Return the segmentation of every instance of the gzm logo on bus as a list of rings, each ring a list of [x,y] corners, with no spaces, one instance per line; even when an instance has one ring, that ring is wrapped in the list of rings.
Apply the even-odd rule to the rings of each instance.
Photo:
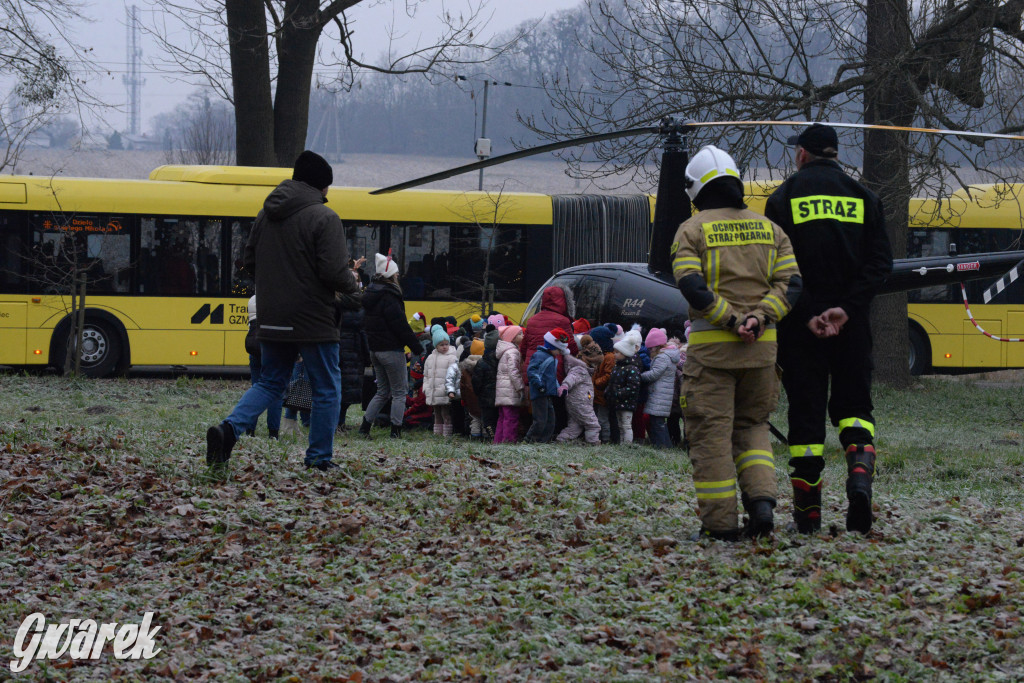
[[[204,324],[208,318],[211,325],[222,325],[225,321],[225,304],[220,304],[213,308],[211,303],[205,303],[191,316],[191,324],[196,325]],[[248,321],[247,306],[234,304],[229,304],[230,309],[229,324],[236,325],[246,325]]]

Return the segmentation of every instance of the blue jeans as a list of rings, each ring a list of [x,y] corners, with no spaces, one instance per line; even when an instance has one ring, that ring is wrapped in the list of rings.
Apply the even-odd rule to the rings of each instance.
[[[272,432],[276,432],[280,429],[283,399],[283,395],[282,398],[269,405],[266,411],[267,415],[267,423],[268,429]],[[249,362],[251,374],[251,384],[254,385],[259,382],[262,370],[262,364],[258,357],[250,354],[249,358]],[[255,429],[255,421],[253,427]]]
[[[551,440],[555,430],[555,419],[554,400],[552,396],[542,396],[531,400],[533,422],[524,438],[525,442],[547,443]]]
[[[331,461],[333,453],[333,436],[340,408],[341,376],[339,362],[339,344],[335,342],[309,343],[277,342],[261,342],[262,367],[259,381],[246,392],[225,421],[230,424],[236,437],[248,429],[254,428],[257,417],[275,401],[280,401],[286,390],[297,356],[301,352],[311,386],[313,403],[309,440],[304,462],[309,466]]]
[[[662,416],[650,416],[648,430],[649,438],[652,446],[659,448],[672,448],[672,443],[666,422],[666,418]]]

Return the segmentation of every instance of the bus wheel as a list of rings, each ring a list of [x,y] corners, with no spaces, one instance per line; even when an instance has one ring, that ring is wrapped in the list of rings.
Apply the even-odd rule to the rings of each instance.
[[[88,377],[99,378],[108,376],[114,373],[120,361],[122,351],[120,339],[115,331],[108,324],[93,320],[87,320],[82,334],[81,361],[81,372]]]
[[[917,376],[929,373],[930,367],[931,351],[929,342],[925,334],[918,327],[911,325],[909,329],[909,364],[911,374]]]

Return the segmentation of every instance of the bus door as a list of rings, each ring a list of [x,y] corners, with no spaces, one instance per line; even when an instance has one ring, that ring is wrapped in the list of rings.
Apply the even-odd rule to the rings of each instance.
[[[22,364],[27,362],[26,335],[27,320],[26,315],[27,303],[25,299],[25,259],[27,252],[23,214],[18,212],[4,211],[0,213],[0,364]]]

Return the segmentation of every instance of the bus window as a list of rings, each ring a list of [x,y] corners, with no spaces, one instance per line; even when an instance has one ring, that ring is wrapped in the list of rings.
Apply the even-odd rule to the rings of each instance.
[[[231,220],[230,239],[230,270],[231,274],[230,289],[230,294],[234,296],[247,297],[252,296],[254,292],[254,282],[250,274],[243,267],[245,247],[253,225],[253,219],[235,219]]]
[[[221,267],[222,221],[218,219],[204,219],[198,223],[198,248],[195,260],[197,271],[197,285],[199,294],[218,296],[222,295],[221,286]]]
[[[25,232],[23,214],[15,212],[0,212],[0,293],[25,293],[25,271],[24,260],[30,253],[25,238]]]
[[[88,286],[93,292],[126,293],[130,290],[132,269],[131,264],[130,236],[131,230],[127,219],[123,217],[112,217],[107,219],[101,234],[90,234],[86,236],[86,255],[92,268],[93,275],[90,279]]]
[[[375,254],[379,252],[379,226],[370,224],[352,225],[346,223],[345,228],[346,232],[348,253],[351,259],[355,260],[362,257],[366,259],[360,270],[361,285],[365,286],[369,284],[370,279],[375,272]]]
[[[390,229],[390,243],[392,251],[392,258],[398,263],[401,276],[401,284],[406,300],[449,298],[453,295],[449,271],[449,255],[451,247],[449,226],[399,225],[392,225]]]
[[[950,229],[934,229],[932,230],[914,230],[909,234],[907,257],[913,258],[948,255],[950,240]],[[953,288],[949,285],[940,285],[914,290],[908,293],[908,301],[914,303],[945,303],[953,300]],[[957,295],[959,291],[957,287]]]
[[[524,291],[525,252],[526,248],[522,226],[470,226],[458,228],[460,232],[464,231],[465,239],[454,239],[454,255],[455,265],[452,269],[453,277],[463,279],[466,291],[459,297],[474,300],[479,300],[485,282],[494,289],[495,301],[522,301],[533,293]]]
[[[140,269],[139,293],[150,295],[189,295],[197,293],[198,284],[195,261],[199,240],[199,221],[167,217],[141,218]]]
[[[49,293],[62,293],[68,290],[76,273],[85,273],[88,291],[103,293],[129,291],[131,269],[130,256],[130,231],[124,218],[107,218],[102,216],[74,214],[34,214],[31,219],[33,249],[30,262],[33,271],[31,279],[40,290]]]

